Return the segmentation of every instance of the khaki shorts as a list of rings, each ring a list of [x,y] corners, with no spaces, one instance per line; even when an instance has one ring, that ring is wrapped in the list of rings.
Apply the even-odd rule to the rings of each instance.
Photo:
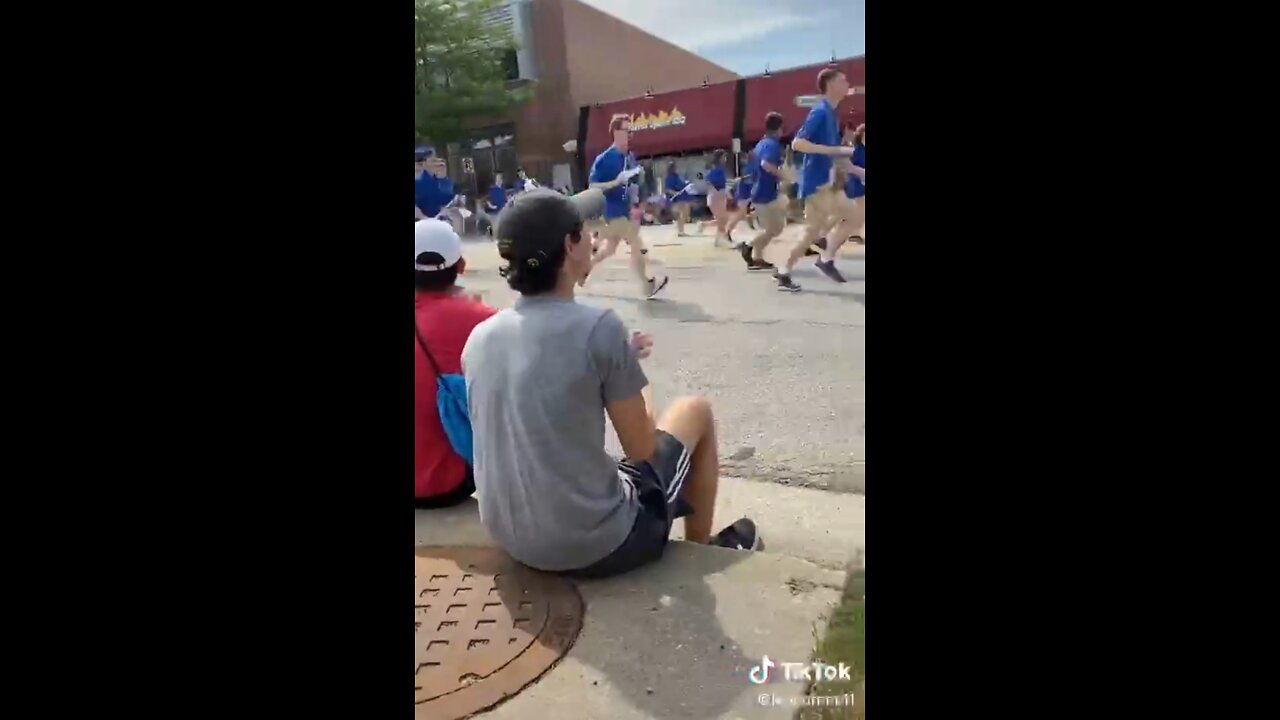
[[[768,231],[772,233],[782,232],[786,225],[789,201],[785,194],[781,194],[772,201],[764,204],[754,204],[756,216]]]
[[[806,226],[819,228],[822,233],[831,228],[844,217],[847,211],[842,200],[848,200],[843,193],[830,186],[824,186],[811,195],[804,199],[804,218]]]
[[[625,216],[603,221],[598,229],[602,239],[626,241],[630,244],[639,239],[638,229],[630,217]]]

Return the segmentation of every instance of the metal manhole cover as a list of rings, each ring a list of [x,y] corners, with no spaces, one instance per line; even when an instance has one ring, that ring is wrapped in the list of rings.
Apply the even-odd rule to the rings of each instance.
[[[524,568],[498,549],[473,547],[423,547],[415,551],[415,689],[416,717],[437,720],[464,718],[498,704],[538,678],[565,654],[581,629],[584,607],[575,586],[564,578]]]

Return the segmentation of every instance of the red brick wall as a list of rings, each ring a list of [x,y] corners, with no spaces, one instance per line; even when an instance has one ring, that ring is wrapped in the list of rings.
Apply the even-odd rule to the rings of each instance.
[[[706,77],[712,83],[737,79],[737,74],[695,54],[653,36],[623,21],[576,0],[535,0],[535,4],[554,2],[563,6],[564,39],[567,44],[571,96],[578,105],[608,102],[641,95],[651,88],[656,93],[699,86]]]

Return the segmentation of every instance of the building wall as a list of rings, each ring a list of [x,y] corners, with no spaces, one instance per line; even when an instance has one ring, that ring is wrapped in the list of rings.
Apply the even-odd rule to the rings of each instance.
[[[570,89],[575,105],[590,105],[642,95],[651,88],[656,93],[699,86],[706,77],[712,83],[734,80],[739,75],[704,58],[651,35],[619,19],[576,0],[533,0],[537,3],[555,3],[561,5],[564,22],[564,39],[567,43]]]
[[[536,66],[536,80],[533,97],[517,109],[514,117],[517,127],[517,149],[522,163],[531,176],[550,183],[553,165],[573,162],[573,155],[562,148],[565,142],[577,136],[578,105],[572,99],[570,70],[565,41],[565,25],[560,0],[529,0],[527,7],[531,21],[532,36],[532,53]]]
[[[516,32],[525,41],[520,53],[521,77],[535,78],[532,97],[511,113],[510,117],[477,119],[471,126],[483,127],[509,120],[516,123],[516,148],[520,161],[531,177],[550,183],[555,164],[569,164],[574,170],[575,186],[581,186],[576,157],[563,149],[564,142],[577,138],[579,106],[643,95],[651,86],[655,93],[699,86],[706,77],[713,83],[736,79],[738,75],[701,57],[659,39],[631,25],[576,0],[514,0],[520,7],[501,13],[506,22],[528,22],[527,31]]]

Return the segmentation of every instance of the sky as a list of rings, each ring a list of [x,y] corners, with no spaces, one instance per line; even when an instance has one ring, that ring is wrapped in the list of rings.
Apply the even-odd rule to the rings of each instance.
[[[865,53],[865,0],[581,0],[588,4],[622,19],[650,33],[698,54],[741,75],[756,75],[768,68],[779,69],[828,61],[834,52],[837,59]]]

